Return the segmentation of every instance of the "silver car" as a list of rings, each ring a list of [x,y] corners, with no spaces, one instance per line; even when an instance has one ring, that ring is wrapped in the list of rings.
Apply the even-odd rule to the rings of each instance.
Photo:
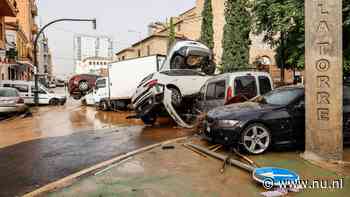
[[[1,87],[0,90],[0,114],[6,114],[16,112],[20,112],[25,111],[27,107],[26,106],[23,99],[19,96],[19,93],[17,89],[13,88],[7,88]]]

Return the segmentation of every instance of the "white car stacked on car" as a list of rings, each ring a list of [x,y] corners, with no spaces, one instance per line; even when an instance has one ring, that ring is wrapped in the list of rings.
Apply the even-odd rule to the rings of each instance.
[[[159,72],[153,73],[144,78],[138,86],[132,98],[132,103],[138,117],[142,119],[145,124],[153,124],[158,116],[164,111],[162,104],[164,100],[164,94],[167,90],[171,91],[171,104],[176,108],[185,106],[184,103],[188,103],[186,99],[196,95],[205,82],[208,80],[215,71],[215,65],[212,60],[212,54],[210,49],[201,43],[192,41],[182,41],[176,43],[170,51]],[[170,109],[166,109],[170,115],[172,113]]]

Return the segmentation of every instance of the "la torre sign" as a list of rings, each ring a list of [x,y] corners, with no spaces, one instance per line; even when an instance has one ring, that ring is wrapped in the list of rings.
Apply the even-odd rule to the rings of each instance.
[[[305,61],[306,81],[305,85],[306,95],[306,151],[304,155],[310,155],[317,156],[321,158],[330,159],[341,160],[343,148],[342,135],[342,83],[343,79],[342,68],[342,0],[305,0],[305,19],[306,41]]]

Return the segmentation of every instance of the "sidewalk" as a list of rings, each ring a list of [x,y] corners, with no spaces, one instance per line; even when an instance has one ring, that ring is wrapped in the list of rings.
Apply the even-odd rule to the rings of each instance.
[[[262,186],[254,181],[248,173],[235,167],[227,167],[223,175],[219,172],[222,166],[222,162],[210,157],[206,158],[189,150],[182,145],[184,141],[172,144],[176,147],[173,149],[163,149],[159,147],[140,154],[116,164],[110,169],[94,175],[83,177],[72,185],[57,191],[50,193],[49,196],[112,196],[167,196],[218,196],[261,196],[261,192],[266,191]],[[295,171],[304,179],[312,180],[317,179],[336,180],[334,179],[344,178],[344,188],[331,190],[325,189],[310,189],[304,190],[298,193],[289,193],[288,196],[350,196],[350,176],[338,175],[335,173],[313,165],[300,158],[299,153],[293,152],[278,152],[251,157],[255,162],[261,166],[269,166],[285,168]],[[198,143],[204,143],[194,140]]]

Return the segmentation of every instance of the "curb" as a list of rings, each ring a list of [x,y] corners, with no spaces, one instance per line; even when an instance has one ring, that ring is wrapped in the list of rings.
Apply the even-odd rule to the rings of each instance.
[[[126,153],[109,160],[102,162],[91,167],[87,168],[75,173],[63,178],[48,184],[33,191],[29,193],[23,195],[23,197],[30,197],[39,196],[56,189],[62,188],[74,183],[77,179],[92,172],[115,163],[136,155],[150,150],[160,146],[188,139],[188,137],[180,137],[182,138],[178,138],[162,142],[144,147],[131,152]]]

